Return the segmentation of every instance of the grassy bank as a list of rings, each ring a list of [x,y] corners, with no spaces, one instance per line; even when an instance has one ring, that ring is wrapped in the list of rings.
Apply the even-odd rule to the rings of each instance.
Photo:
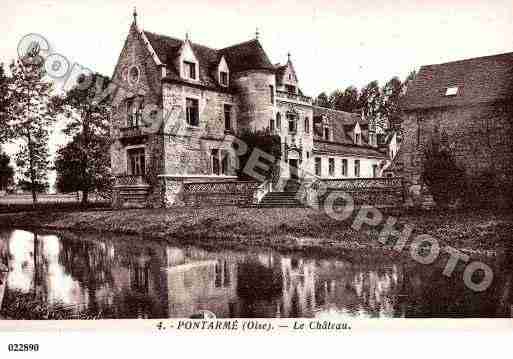
[[[46,212],[9,214],[0,215],[0,226],[4,227],[41,228],[63,230],[108,232],[129,234],[215,247],[224,246],[259,246],[279,249],[327,252],[332,253],[360,250],[369,253],[385,250],[392,255],[397,255],[391,248],[394,242],[383,245],[377,241],[382,226],[372,227],[364,225],[358,232],[351,227],[355,215],[345,221],[339,221],[313,209],[297,208],[291,209],[269,208],[261,209],[251,208],[223,207],[221,208],[179,208],[160,210],[81,211],[64,213],[50,213]],[[401,229],[404,224],[411,224],[414,228],[413,235],[428,234],[439,240],[442,247],[448,245],[471,253],[492,254],[497,246],[510,241],[513,231],[513,215],[509,213],[495,213],[486,211],[452,212],[441,213],[432,211],[426,212],[395,214],[398,219],[396,229]]]

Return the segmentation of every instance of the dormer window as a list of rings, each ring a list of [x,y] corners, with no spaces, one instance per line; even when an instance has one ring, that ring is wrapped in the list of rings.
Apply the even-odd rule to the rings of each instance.
[[[185,61],[183,62],[184,70],[184,76],[189,79],[196,80],[196,64],[192,62]]]
[[[359,145],[361,142],[361,135],[358,133],[356,133],[355,136],[355,144]]]
[[[445,96],[456,96],[458,93],[458,87],[456,86],[452,87],[448,87],[446,90]]]
[[[329,127],[324,127],[324,140],[329,141],[330,139],[330,131]]]
[[[285,85],[286,89],[287,92],[291,94],[295,94],[296,93],[296,89],[295,86],[291,85]]]
[[[228,86],[228,73],[223,71],[221,71],[220,74],[220,84],[223,86]]]

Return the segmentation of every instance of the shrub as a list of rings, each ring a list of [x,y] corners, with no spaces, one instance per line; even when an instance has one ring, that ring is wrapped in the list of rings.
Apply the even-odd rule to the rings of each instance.
[[[238,138],[247,145],[247,152],[239,157],[239,166],[237,175],[241,178],[250,179],[255,179],[244,173],[244,169],[254,149],[256,148],[271,155],[276,159],[274,163],[267,163],[269,170],[265,171],[261,168],[254,169],[261,174],[267,179],[275,178],[279,178],[279,166],[278,162],[281,157],[281,141],[280,136],[273,134],[269,131],[251,131],[247,130],[239,134]],[[260,159],[261,162],[266,163],[266,159]]]
[[[437,206],[445,208],[454,203],[459,199],[463,198],[467,189],[465,170],[457,165],[453,155],[448,147],[443,147],[433,141],[432,144],[425,149],[424,156],[424,161],[422,179],[427,186]]]

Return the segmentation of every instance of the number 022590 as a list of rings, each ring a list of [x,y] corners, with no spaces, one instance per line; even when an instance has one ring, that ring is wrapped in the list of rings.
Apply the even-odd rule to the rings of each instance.
[[[11,352],[35,352],[39,351],[39,344],[8,344],[8,351]]]

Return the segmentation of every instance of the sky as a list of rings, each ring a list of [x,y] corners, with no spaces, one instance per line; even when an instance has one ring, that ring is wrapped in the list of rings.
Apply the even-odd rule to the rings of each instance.
[[[353,85],[361,87],[375,79],[382,84],[395,75],[403,79],[410,71],[424,65],[513,51],[513,0],[370,0],[363,1],[297,0],[253,0],[249,1],[229,0],[146,1],[52,0],[2,0],[2,21],[0,25],[0,62],[8,63],[16,57],[17,44],[25,34],[34,33],[44,36],[50,44],[51,50],[64,56],[72,63],[76,63],[108,76],[112,74],[132,21],[133,7],[137,7],[139,26],[145,30],[182,38],[188,33],[193,42],[216,48],[222,48],[254,38],[257,27],[262,45],[273,63],[285,62],[290,51],[303,93],[312,96]],[[67,141],[59,131],[63,124],[58,124],[50,144],[52,152]],[[5,148],[10,153],[14,153],[16,145]]]

